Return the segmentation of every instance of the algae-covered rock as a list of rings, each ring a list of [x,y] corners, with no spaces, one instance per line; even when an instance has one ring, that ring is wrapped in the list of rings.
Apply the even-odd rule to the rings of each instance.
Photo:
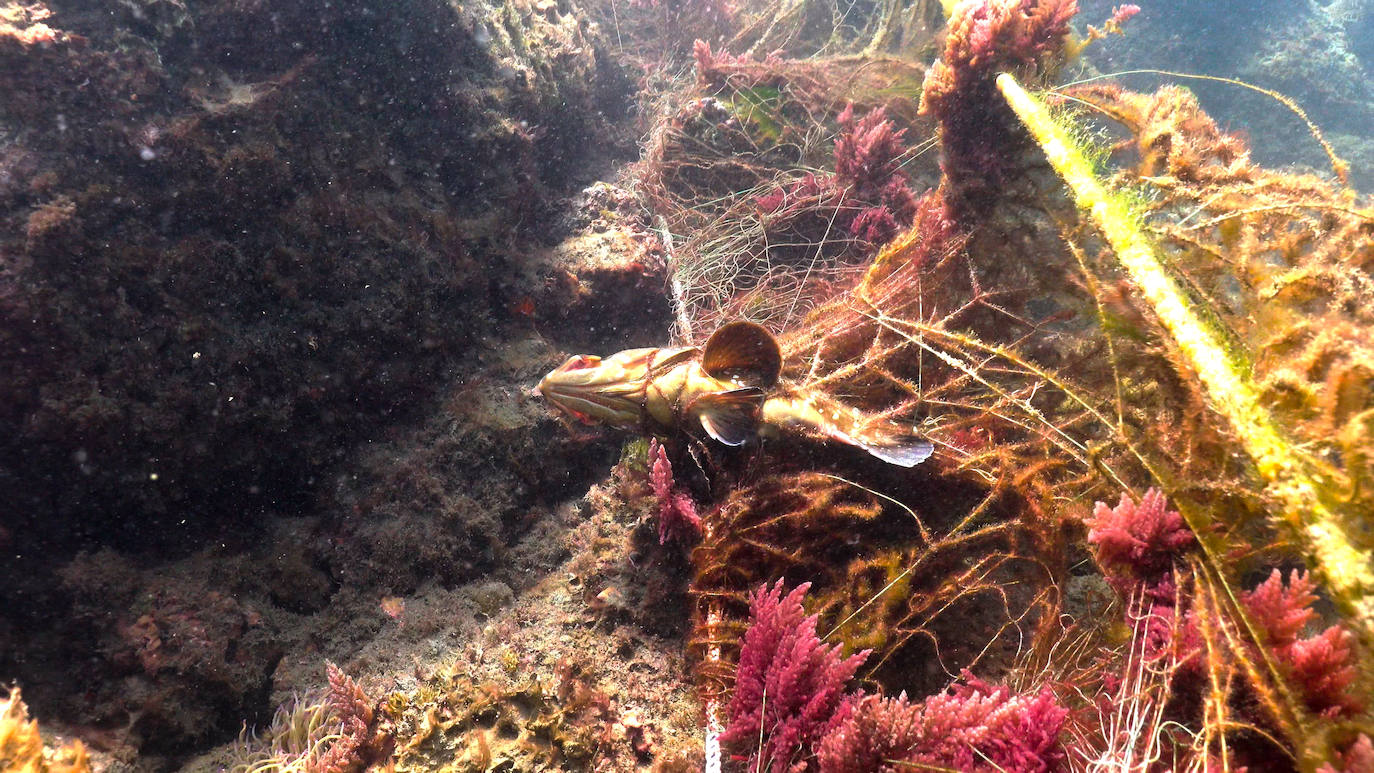
[[[453,5],[430,0],[382,7],[354,1],[318,9],[231,3],[188,9],[178,4],[89,3],[57,8],[48,20],[61,34],[45,45],[0,39],[5,71],[4,205],[0,359],[12,365],[0,380],[0,460],[15,482],[16,540],[33,532],[131,544],[177,542],[185,532],[262,510],[294,507],[347,440],[423,399],[493,320],[484,287],[507,263],[492,243],[534,236],[538,213],[588,166],[587,145],[613,146],[623,84],[601,52],[597,28],[574,13],[540,13],[522,3]]]
[[[1276,2],[1202,2],[1198,0],[1153,0],[1140,3],[1141,12],[1125,26],[1126,36],[1088,50],[1088,59],[1104,74],[1150,68],[1176,73],[1231,77],[1281,93],[1295,101],[1326,132],[1337,152],[1352,162],[1351,181],[1364,191],[1374,188],[1374,175],[1361,160],[1368,157],[1373,139],[1368,130],[1374,117],[1374,6],[1364,0]],[[1163,82],[1176,81],[1197,92],[1210,114],[1267,141],[1255,144],[1256,159],[1269,164],[1303,163],[1322,170],[1326,165],[1326,157],[1301,120],[1273,98],[1237,85],[1163,75],[1133,75],[1122,81],[1138,89],[1151,89]],[[1117,4],[1106,0],[1083,0],[1081,19],[1092,22],[1108,17]]]
[[[320,614],[346,572],[298,544],[299,536],[266,527],[270,515],[310,513],[328,473],[385,424],[422,414],[457,371],[473,372],[511,318],[500,277],[528,278],[520,262],[557,236],[555,202],[588,183],[600,164],[626,149],[627,80],[607,55],[602,31],[569,3],[344,0],[328,4],[154,0],[74,0],[3,8],[0,22],[0,364],[0,538],[10,559],[0,569],[4,594],[0,680],[37,672],[53,678],[44,697],[77,692],[67,679],[105,683],[82,699],[61,699],[66,720],[128,722],[115,744],[154,747],[174,757],[189,745],[238,731],[240,720],[264,708],[277,657],[300,640],[283,634],[275,615]],[[91,586],[57,580],[54,571],[82,548],[137,555],[118,590],[103,599]],[[490,433],[510,432],[530,421],[499,394],[489,400]],[[150,564],[195,552],[195,579],[149,577]],[[273,544],[241,563],[224,557]],[[504,535],[500,507],[483,515]]]

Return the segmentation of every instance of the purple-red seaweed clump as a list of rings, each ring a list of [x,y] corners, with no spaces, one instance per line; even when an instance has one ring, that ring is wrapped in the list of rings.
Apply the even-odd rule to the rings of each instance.
[[[1027,773],[1066,770],[1067,755],[1059,739],[1068,714],[1048,687],[1031,694],[1018,694],[965,673],[961,681],[919,703],[910,702],[904,693],[896,698],[846,691],[846,684],[868,656],[868,650],[842,659],[839,645],[825,646],[816,636],[816,615],[806,616],[800,601],[811,585],[802,584],[783,597],[781,581],[758,589],[752,597],[750,625],[743,640],[734,693],[728,708],[729,724],[721,737],[722,744],[749,758],[749,769],[830,773],[874,773],[930,766],[968,771],[1011,771]]]
[[[759,210],[767,215],[766,224],[770,231],[778,231],[785,227],[817,232],[816,239],[824,242],[833,225],[843,229],[854,239],[869,246],[883,244],[910,224],[917,207],[917,200],[901,167],[908,150],[903,141],[907,129],[898,129],[880,107],[856,119],[852,105],[847,105],[837,118],[840,130],[834,145],[834,174],[810,173],[784,187],[779,187],[756,199]]]
[[[848,691],[848,683],[867,657],[867,651],[842,658],[839,645],[825,646],[816,635],[817,616],[807,616],[801,602],[810,586],[805,582],[785,595],[781,579],[770,587],[760,586],[751,599],[750,626],[743,639],[734,692],[727,710],[728,723],[721,737],[722,745],[749,759],[749,770],[790,770],[795,762],[808,756],[814,744],[834,729],[852,709],[856,694]]]
[[[651,440],[649,445],[650,481],[657,505],[658,536],[661,546],[669,541],[686,542],[699,536],[701,532],[701,521],[690,494],[674,487],[674,479],[671,463],[661,443],[656,438]]]

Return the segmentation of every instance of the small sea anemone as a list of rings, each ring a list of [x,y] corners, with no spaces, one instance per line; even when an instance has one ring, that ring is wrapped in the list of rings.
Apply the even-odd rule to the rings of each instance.
[[[246,725],[234,747],[232,763],[228,767],[229,773],[289,773],[321,770],[321,762],[332,745],[343,737],[343,724],[331,705],[327,691],[312,691],[303,695],[295,695],[277,709],[270,724],[260,734]]]
[[[280,707],[262,737],[245,729],[234,749],[235,762],[228,766],[231,773],[282,773],[299,771],[303,773],[339,773],[364,769],[367,765],[390,757],[392,750],[390,727],[375,710],[375,705],[353,679],[332,663],[326,663],[329,690],[296,695]]]

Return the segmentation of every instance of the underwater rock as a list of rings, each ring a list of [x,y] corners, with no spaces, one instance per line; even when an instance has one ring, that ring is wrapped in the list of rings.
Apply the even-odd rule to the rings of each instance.
[[[682,653],[682,629],[645,631],[645,623],[654,617],[682,619],[684,564],[651,552],[658,547],[654,527],[646,518],[652,500],[641,458],[627,455],[608,482],[593,486],[586,496],[563,505],[554,516],[561,530],[538,538],[561,546],[562,559],[544,563],[552,569],[531,587],[518,588],[520,602],[497,609],[478,626],[461,630],[445,644],[454,657],[438,669],[401,682],[388,699],[388,710],[398,717],[397,764],[399,769],[510,770],[702,770],[698,705]],[[660,595],[655,586],[676,584],[677,598]]]
[[[0,25],[0,256],[0,493],[9,559],[0,570],[6,593],[3,628],[25,632],[0,654],[0,679],[49,680],[48,689],[29,689],[29,700],[76,723],[125,713],[147,724],[133,740],[170,754],[230,732],[262,705],[274,659],[246,644],[258,634],[232,585],[286,584],[257,599],[308,615],[327,605],[336,581],[314,557],[267,567],[225,564],[222,576],[140,612],[137,603],[79,594],[74,608],[53,572],[81,549],[113,548],[157,560],[198,554],[207,543],[248,551],[276,515],[310,513],[329,472],[387,423],[422,414],[483,339],[500,337],[512,315],[491,291],[494,277],[521,277],[522,254],[558,236],[553,204],[591,179],[593,169],[631,146],[624,128],[630,83],[609,58],[598,26],[566,3],[540,9],[523,2],[347,1],[326,6],[166,0],[82,0],[58,5],[7,6]],[[169,631],[189,636],[203,614],[242,633],[213,632],[214,648],[145,662],[148,650],[121,633],[161,642]],[[71,680],[105,684],[88,702],[55,702]],[[55,637],[61,642],[50,659],[27,656]],[[121,692],[112,687],[125,673],[137,684]],[[90,665],[65,674],[59,658]],[[140,568],[133,587],[157,586]]]
[[[1359,0],[1328,2],[1242,2],[1210,3],[1193,0],[1153,0],[1141,3],[1141,11],[1126,28],[1126,36],[1088,50],[1085,57],[1102,73],[1150,68],[1191,74],[1228,76],[1277,91],[1294,100],[1326,133],[1339,154],[1352,161],[1352,183],[1362,190],[1374,190],[1374,167],[1357,161],[1369,157],[1370,127],[1374,120],[1374,7]],[[1197,92],[1208,112],[1224,124],[1267,139],[1254,147],[1257,160],[1271,166],[1299,162],[1321,170],[1327,166],[1321,148],[1298,119],[1274,99],[1231,84],[1185,79],[1178,82]],[[1106,0],[1081,0],[1084,18],[1104,18],[1116,3]],[[1136,88],[1153,89],[1167,78],[1151,75],[1128,76],[1122,81]]]
[[[562,355],[535,337],[478,355],[491,360],[487,368],[455,385],[448,399],[425,425],[403,432],[341,469],[328,509],[332,512],[316,532],[317,549],[335,582],[350,588],[380,588],[391,594],[407,594],[429,581],[449,585],[471,581],[494,572],[510,578],[517,564],[525,568],[547,566],[557,544],[547,544],[540,556],[517,561],[508,553],[560,501],[578,496],[614,461],[616,445],[607,439],[569,437],[539,398],[511,384],[533,382]]]
[[[559,347],[578,352],[593,344],[610,345],[611,349],[655,344],[662,331],[672,323],[667,295],[669,246],[650,220],[649,210],[628,190],[600,181],[582,192],[567,221],[577,229],[552,249],[535,257],[532,267],[539,291],[529,299],[528,311],[538,330]]]
[[[38,48],[0,41],[11,84],[4,97],[11,138],[5,149],[7,201],[0,357],[15,365],[0,382],[1,462],[17,477],[43,484],[15,492],[16,509],[27,518],[15,538],[127,544],[174,543],[222,518],[237,522],[265,509],[299,508],[315,474],[336,462],[337,447],[434,391],[435,377],[501,314],[473,291],[508,262],[489,240],[529,219],[587,166],[587,139],[617,133],[609,118],[623,84],[599,51],[595,28],[575,16],[417,2],[380,13],[361,2],[317,13],[237,4],[201,9],[190,23],[164,28],[143,11],[132,14],[151,26],[122,30],[73,8],[48,19],[73,30],[68,38]],[[481,45],[473,32],[485,13],[509,16],[510,29]],[[395,51],[443,52],[416,70]],[[263,39],[228,36],[261,25],[281,27]],[[291,437],[292,452],[281,456],[263,437]],[[184,529],[168,530],[188,506],[200,512]]]
[[[31,665],[29,672],[47,677],[31,679],[32,693],[61,716],[75,718],[83,725],[115,729],[101,739],[106,751],[119,749],[127,756],[135,752],[150,758],[174,754],[187,743],[213,737],[256,710],[287,640],[281,635],[292,615],[237,593],[216,578],[246,574],[240,562],[207,556],[191,558],[156,570],[144,570],[109,549],[77,557],[62,570],[64,589],[75,599],[71,613],[57,623],[57,641],[48,641],[50,634],[39,634],[30,646],[45,644],[58,657],[71,657],[73,646],[60,638],[90,642],[92,660],[83,679],[84,690],[63,695],[70,687],[58,671],[71,665],[58,662]]]

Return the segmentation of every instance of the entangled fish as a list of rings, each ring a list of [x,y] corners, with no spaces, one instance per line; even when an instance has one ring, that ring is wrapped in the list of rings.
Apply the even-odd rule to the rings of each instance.
[[[584,422],[661,435],[680,430],[694,435],[699,429],[714,440],[729,446],[739,446],[756,437],[789,434],[833,440],[860,448],[887,463],[910,468],[930,457],[934,446],[895,422],[877,419],[827,396],[780,380],[782,358],[778,342],[765,328],[753,322],[737,321],[723,324],[702,347],[671,347],[628,349],[607,357],[577,354],[541,379],[538,389],[556,407]]]

